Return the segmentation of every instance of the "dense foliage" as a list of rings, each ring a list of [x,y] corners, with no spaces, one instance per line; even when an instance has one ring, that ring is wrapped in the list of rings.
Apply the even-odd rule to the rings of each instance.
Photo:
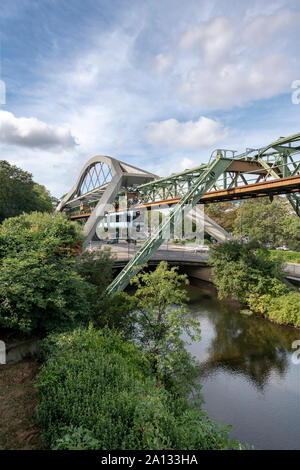
[[[285,263],[293,263],[300,264],[300,252],[290,251],[270,250],[270,258],[273,259],[277,259]]]
[[[230,295],[234,298],[249,306],[252,311],[259,313],[279,323],[290,324],[296,326],[300,326],[300,293],[289,288],[283,281],[283,277],[282,268],[280,260],[272,260],[268,251],[263,245],[258,242],[251,242],[246,244],[242,244],[237,241],[230,241],[215,247],[210,252],[210,262],[215,281],[218,291],[219,298],[223,298]]]
[[[203,413],[190,406],[186,400],[180,397],[176,398],[162,386],[158,387],[149,362],[143,353],[136,345],[124,342],[118,334],[109,329],[97,330],[90,328],[88,330],[78,329],[72,333],[50,336],[45,345],[46,361],[39,380],[39,398],[38,419],[46,446],[55,449],[225,449],[239,444],[228,440],[228,432],[209,420]]]
[[[235,203],[231,202],[222,202],[218,203],[210,204],[205,205],[205,213],[219,224],[223,228],[229,232],[232,233],[234,229],[236,219],[237,219],[239,208]]]
[[[251,240],[256,240],[265,244],[270,244],[275,247],[285,244],[291,250],[300,251],[300,219],[296,214],[286,197],[274,197],[272,202],[266,197],[242,201],[241,206],[231,202],[224,202],[208,205],[205,209],[205,213],[215,220],[221,226],[229,232],[233,233],[236,237],[240,237],[240,232],[243,237],[247,237]]]
[[[112,256],[110,248],[106,246],[101,250],[94,252],[85,251],[77,260],[74,267],[77,272],[88,282],[96,288],[96,294],[91,299],[91,318],[96,326],[100,328],[107,326],[121,332],[124,338],[132,338],[135,320],[134,303],[133,297],[121,292],[112,298],[106,296],[105,291],[113,278],[113,269],[114,257]]]
[[[134,321],[134,338],[146,355],[158,380],[163,382],[168,387],[189,395],[191,386],[197,373],[192,356],[186,350],[182,337],[183,333],[193,340],[200,339],[200,326],[198,320],[191,315],[187,305],[188,297],[184,287],[189,283],[186,275],[177,273],[178,267],[169,268],[167,262],[161,262],[154,271],[144,271],[136,275],[132,282],[136,289],[133,297],[136,314]]]
[[[275,295],[267,294],[259,296],[251,293],[248,297],[248,306],[254,311],[263,314],[267,318],[281,324],[289,324],[300,327],[300,293],[295,291],[288,292],[284,292],[280,295]]]
[[[5,218],[17,216],[24,212],[41,211],[51,212],[52,208],[52,199],[48,191],[42,186],[34,182],[31,174],[15,166],[11,165],[6,160],[0,160],[0,224]]]
[[[45,213],[32,213],[5,220],[0,227],[0,324],[4,327],[25,332],[45,332],[74,326],[79,323],[88,323],[91,311],[90,300],[96,293],[96,288],[86,281],[74,270],[73,265],[81,243],[81,237],[78,224],[69,221],[64,215],[58,215],[54,218]]]
[[[296,214],[289,203],[286,198],[279,197],[275,197],[272,203],[268,198],[261,198],[245,201],[240,208],[241,214],[242,235],[247,236],[252,240],[257,240],[263,243],[271,243],[274,247],[285,244],[293,250],[300,250],[300,219]],[[240,218],[239,214],[235,221],[235,226],[234,233],[238,236],[240,229]]]

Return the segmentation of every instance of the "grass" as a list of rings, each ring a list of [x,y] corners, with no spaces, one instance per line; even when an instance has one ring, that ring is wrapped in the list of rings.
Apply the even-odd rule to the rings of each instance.
[[[284,262],[286,262],[300,264],[300,252],[288,251],[270,250],[271,258],[272,259],[278,259]]]

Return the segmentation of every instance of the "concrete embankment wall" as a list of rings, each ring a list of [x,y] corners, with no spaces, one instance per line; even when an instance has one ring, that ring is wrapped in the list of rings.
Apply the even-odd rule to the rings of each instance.
[[[214,283],[214,280],[211,272],[211,268],[210,267],[196,266],[198,267],[193,266],[193,267],[184,266],[183,268],[182,266],[182,270],[191,277],[202,280],[207,282]]]
[[[209,282],[214,283],[214,281],[211,270],[210,266],[184,266],[183,269],[188,275],[194,278]],[[285,265],[286,279],[297,285],[300,285],[300,265],[298,264],[286,263]]]

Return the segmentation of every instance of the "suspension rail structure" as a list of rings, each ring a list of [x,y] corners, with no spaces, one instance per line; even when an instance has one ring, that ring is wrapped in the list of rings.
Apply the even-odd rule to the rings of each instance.
[[[208,163],[164,178],[159,178],[153,174],[108,157],[95,157],[87,162],[72,190],[65,196],[56,209],[56,213],[62,210],[66,210],[70,218],[87,220],[84,226],[84,234],[87,241],[91,240],[97,225],[105,215],[105,208],[108,203],[112,203],[122,190],[135,196],[128,204],[133,204],[137,208],[166,204],[171,206],[169,213],[162,221],[154,233],[143,245],[109,286],[107,290],[108,295],[112,296],[127,286],[131,279],[151,257],[164,241],[167,233],[189,213],[198,203],[203,204],[214,202],[269,196],[272,201],[273,195],[286,194],[295,212],[300,216],[300,171],[300,133],[286,137],[282,137],[263,148],[258,149],[248,148],[243,154],[237,155],[235,151],[220,149],[213,152]],[[95,168],[100,162],[100,168]]]

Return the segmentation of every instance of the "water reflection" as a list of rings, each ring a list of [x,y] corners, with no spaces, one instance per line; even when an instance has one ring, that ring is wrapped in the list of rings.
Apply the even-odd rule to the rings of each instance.
[[[261,318],[250,317],[241,315],[237,304],[221,302],[217,299],[215,287],[197,280],[189,289],[190,305],[193,314],[199,318],[201,325],[201,341],[190,344],[188,348],[199,361],[201,372],[197,381],[202,385],[202,394],[204,398],[204,408],[210,417],[216,421],[233,425],[231,436],[258,449],[300,449],[300,366],[292,363],[291,358],[293,351],[291,346],[293,341],[300,338],[300,330],[279,326]]]
[[[190,306],[193,313],[201,318],[201,314],[206,316],[209,311],[209,319],[215,337],[211,337],[206,349],[206,361],[200,358],[202,375],[207,376],[220,369],[236,374],[244,374],[253,384],[262,392],[272,373],[276,373],[279,377],[283,378],[289,365],[291,351],[291,345],[294,340],[299,338],[300,332],[292,328],[286,327],[281,327],[263,319],[245,316],[239,313],[239,306],[233,303],[217,301],[215,288],[210,285],[197,281],[189,288]],[[199,305],[201,305],[201,310],[199,313]]]

